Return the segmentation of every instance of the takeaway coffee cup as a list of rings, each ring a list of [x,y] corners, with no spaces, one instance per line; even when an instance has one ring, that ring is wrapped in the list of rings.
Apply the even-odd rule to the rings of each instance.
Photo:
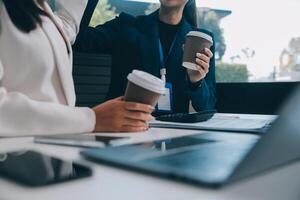
[[[134,71],[127,76],[128,82],[125,94],[124,100],[129,102],[133,102],[146,104],[151,105],[155,107],[157,103],[160,96],[164,94],[165,94],[166,91],[164,82],[160,79],[148,73],[142,71],[136,70],[132,70]]]
[[[189,69],[196,70],[197,70],[196,58],[196,54],[199,53],[205,53],[205,50],[203,49],[207,48],[209,49],[211,48],[213,44],[213,40],[211,36],[202,32],[196,31],[192,31],[187,34],[186,42],[184,47],[183,64],[184,67]]]

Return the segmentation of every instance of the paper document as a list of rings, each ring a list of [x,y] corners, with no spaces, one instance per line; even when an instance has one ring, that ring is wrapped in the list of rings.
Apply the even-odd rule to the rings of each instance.
[[[243,115],[221,114],[217,113],[214,117],[209,120],[204,122],[194,123],[176,123],[170,122],[154,121],[150,122],[150,127],[171,128],[187,129],[204,130],[229,131],[237,132],[246,132],[257,133],[264,132],[265,128],[267,128],[278,116],[256,115]]]

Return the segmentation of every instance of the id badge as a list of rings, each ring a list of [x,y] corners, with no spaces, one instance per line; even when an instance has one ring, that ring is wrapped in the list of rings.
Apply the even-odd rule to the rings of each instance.
[[[173,102],[172,100],[173,88],[171,83],[166,83],[166,93],[160,97],[156,108],[156,112],[161,113],[172,113],[173,109]]]

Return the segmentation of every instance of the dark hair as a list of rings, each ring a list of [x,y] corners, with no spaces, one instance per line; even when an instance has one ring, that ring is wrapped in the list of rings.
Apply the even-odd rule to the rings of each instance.
[[[188,22],[189,23],[193,26],[196,27],[198,27],[198,14],[197,10],[196,1],[194,0],[189,0],[186,5],[184,9],[183,14],[184,17]]]
[[[33,30],[36,29],[37,25],[42,23],[41,15],[46,15],[46,14],[37,4],[35,0],[3,0],[5,6],[10,18],[15,26],[21,31],[28,33]],[[40,5],[44,0],[39,0],[37,1]]]

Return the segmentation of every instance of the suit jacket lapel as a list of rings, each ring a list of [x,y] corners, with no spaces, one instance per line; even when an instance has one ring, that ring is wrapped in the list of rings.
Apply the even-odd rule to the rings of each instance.
[[[146,72],[150,73],[159,77],[160,75],[159,70],[160,72],[160,65],[158,49],[159,49],[158,42],[158,27],[157,23],[158,15],[158,11],[157,11],[152,14],[146,17],[143,21],[139,22],[138,27],[140,29],[141,33],[139,38],[138,38],[140,46],[141,53],[143,66],[142,66]]]
[[[60,78],[61,84],[67,101],[68,105],[75,105],[74,85],[73,82],[72,76],[69,74],[72,74],[72,54],[71,45],[67,38],[69,38],[67,36],[62,29],[58,21],[56,20],[54,15],[50,8],[46,3],[44,10],[48,13],[49,17],[54,24],[57,28],[62,37],[63,41],[67,44],[65,48],[70,52],[67,56],[67,52],[63,47],[62,49],[60,43],[57,42],[53,36],[52,33],[54,34],[54,30],[50,27],[44,26],[40,27],[44,30],[44,32],[47,36],[52,46],[54,54],[54,57]]]

